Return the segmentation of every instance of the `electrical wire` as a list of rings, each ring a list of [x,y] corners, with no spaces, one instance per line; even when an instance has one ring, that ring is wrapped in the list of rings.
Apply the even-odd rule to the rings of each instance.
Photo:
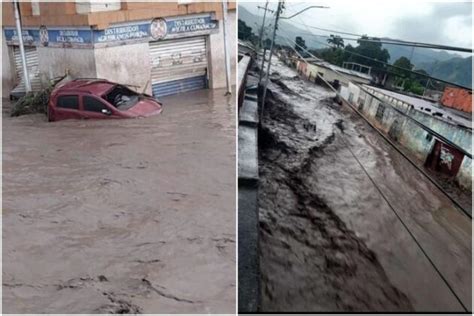
[[[353,157],[358,163],[364,172],[371,182],[390,208],[397,218],[414,241],[425,257],[443,281],[465,311],[467,312],[468,310],[456,293],[445,277],[444,277],[435,264],[423,248],[417,239],[411,231],[398,213],[388,200],[387,198],[375,181],[371,176],[351,149],[348,143],[347,143],[342,136],[341,139],[345,144],[345,146],[350,152]],[[326,80],[318,75],[333,91],[337,92]],[[304,60],[308,64],[305,58],[302,57],[296,50],[297,49],[292,48],[300,58]],[[298,46],[304,50],[315,58],[317,58],[306,50],[300,46],[296,43],[293,43]]]
[[[365,59],[374,61],[379,63],[393,68],[398,69],[420,76],[427,78],[429,78],[432,80],[445,83],[454,86],[462,88],[467,90],[472,91],[472,89],[459,84],[454,83],[425,74],[414,71],[413,70],[390,64],[383,61],[366,56],[346,49],[348,48],[346,47],[342,48],[342,49],[350,54],[358,56]],[[331,45],[327,43],[314,40],[316,42],[322,45],[324,45],[328,47],[332,47]],[[302,24],[307,27],[305,23]],[[311,34],[311,32],[308,28],[308,32],[310,32]]]
[[[386,42],[390,44],[397,45],[411,46],[423,48],[431,48],[443,50],[457,51],[462,52],[472,53],[474,49],[470,48],[459,47],[437,44],[426,43],[420,42],[408,41],[404,40],[394,39],[386,37],[382,38],[348,32],[345,32],[329,29],[303,24],[306,27],[338,34],[349,35],[359,37],[366,37],[373,40],[381,40]],[[295,24],[301,24],[300,22]]]

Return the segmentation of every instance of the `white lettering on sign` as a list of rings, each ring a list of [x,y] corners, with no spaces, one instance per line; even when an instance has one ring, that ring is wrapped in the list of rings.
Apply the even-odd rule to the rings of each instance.
[[[104,35],[99,36],[97,40],[100,42],[120,40],[124,40],[138,38],[147,37],[148,33],[145,31],[141,31],[138,25],[133,26],[129,26],[109,28],[104,30]]]
[[[27,30],[22,30],[22,35],[23,41],[30,42],[34,41],[33,35],[32,37]],[[18,41],[19,39],[18,34],[16,30],[13,30],[12,42],[13,41]]]
[[[62,37],[68,37],[72,36],[73,37],[77,37],[78,35],[78,31],[72,30],[60,30],[59,32],[59,36]]]
[[[79,37],[79,32],[76,30],[60,30],[58,31],[59,35],[56,38],[56,42],[65,43],[84,43],[84,38],[80,36]]]

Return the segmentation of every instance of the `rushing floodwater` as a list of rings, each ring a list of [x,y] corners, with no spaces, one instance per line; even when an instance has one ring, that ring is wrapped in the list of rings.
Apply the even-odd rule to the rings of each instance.
[[[311,83],[300,80],[295,72],[274,59],[272,67],[272,93],[259,136],[261,184],[259,190],[260,216],[260,255],[262,299],[261,311],[462,311],[464,306],[471,310],[471,222],[443,194],[371,129],[366,123],[350,111],[332,102],[333,94]]]
[[[146,313],[169,312],[192,313],[233,313],[235,309],[235,108],[233,97],[225,98],[223,90],[204,90],[163,99],[165,108],[161,115],[143,119],[93,121],[66,121],[47,123],[42,115],[32,115],[16,118],[4,117],[3,124],[3,311],[7,313]]]

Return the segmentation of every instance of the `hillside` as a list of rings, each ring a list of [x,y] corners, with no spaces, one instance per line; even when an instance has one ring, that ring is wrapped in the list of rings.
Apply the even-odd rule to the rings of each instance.
[[[415,65],[414,69],[423,69],[429,73],[433,70],[433,76],[444,80],[449,81],[465,86],[471,86],[472,82],[472,69],[471,67],[472,57],[464,58],[460,55],[456,53],[423,48],[415,48],[411,62]],[[306,41],[306,46],[310,49],[315,49],[326,48],[326,46],[315,41],[313,37],[305,35],[309,31],[297,27],[285,21],[279,22],[279,29],[284,31],[291,40],[294,40],[296,36],[300,36]],[[253,33],[257,35],[260,29],[259,28],[262,22],[263,16],[257,15],[250,12],[243,6],[239,6],[239,19],[243,20],[247,25],[253,29]],[[382,45],[390,52],[390,63],[394,62],[399,58],[403,56],[410,58],[412,51],[412,47],[387,44]],[[267,25],[273,22],[273,15],[267,15]],[[277,43],[287,45],[286,41],[277,38]],[[316,38],[320,42],[324,42],[324,38]],[[268,28],[268,33],[267,37],[271,36],[270,28]]]
[[[472,87],[472,55],[471,57],[463,58],[456,57],[448,60],[436,62],[426,63],[421,63],[418,67],[430,73],[433,71],[432,76],[438,78],[442,79],[462,85],[468,87]]]

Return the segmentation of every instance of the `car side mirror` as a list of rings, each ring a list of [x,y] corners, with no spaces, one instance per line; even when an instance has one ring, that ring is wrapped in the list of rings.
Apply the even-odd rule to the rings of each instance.
[[[110,115],[113,113],[108,109],[102,109],[101,112],[102,113],[106,115]]]

